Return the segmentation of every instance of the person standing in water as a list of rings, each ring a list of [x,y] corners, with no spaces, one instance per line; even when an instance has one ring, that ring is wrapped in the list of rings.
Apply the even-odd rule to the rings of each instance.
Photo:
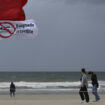
[[[82,75],[81,76],[80,82],[81,80],[81,84],[79,93],[82,101],[79,103],[88,103],[89,101],[89,97],[87,89],[88,87],[88,82],[86,74],[85,68],[82,68],[81,71]],[[86,101],[85,102],[85,100],[86,100]]]
[[[99,101],[100,99],[99,95],[98,94],[97,89],[99,86],[98,80],[97,79],[97,75],[91,71],[87,73],[89,74],[87,75],[91,76],[92,86],[93,84],[92,92],[95,97],[95,101]]]
[[[15,84],[12,82],[11,81],[10,88],[10,94],[11,98],[13,95],[15,98],[15,93],[16,89]]]

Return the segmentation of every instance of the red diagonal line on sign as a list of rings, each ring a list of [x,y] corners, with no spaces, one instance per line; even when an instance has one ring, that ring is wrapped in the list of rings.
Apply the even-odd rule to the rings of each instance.
[[[9,38],[10,37],[15,33],[16,29],[14,25],[12,23],[8,22],[4,22],[0,23],[0,26],[10,34],[11,35],[5,36],[1,34],[0,33],[0,37],[5,38]],[[7,24],[11,25],[11,27],[15,30],[12,32],[7,28],[3,25],[2,24]]]
[[[8,33],[13,34],[9,29],[7,29],[4,25],[0,24]]]

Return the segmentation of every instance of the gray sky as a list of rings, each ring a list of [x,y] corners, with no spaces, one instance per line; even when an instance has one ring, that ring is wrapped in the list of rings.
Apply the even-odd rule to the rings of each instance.
[[[51,71],[69,71],[73,70],[80,71],[81,68],[84,67],[88,70],[95,70],[99,71],[101,70],[105,71],[105,17],[105,0],[29,0],[29,1],[25,8],[27,19],[35,19],[38,26],[39,32],[38,37],[34,40],[23,40],[15,39],[1,40],[0,43],[0,71],[6,71],[10,70],[19,71],[33,71],[46,71],[44,70]]]

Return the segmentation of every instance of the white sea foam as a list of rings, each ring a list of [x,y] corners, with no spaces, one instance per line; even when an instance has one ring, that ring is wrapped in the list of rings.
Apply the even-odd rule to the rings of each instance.
[[[21,87],[34,88],[47,88],[54,87],[52,88],[56,87],[54,88],[61,87],[66,87],[64,88],[71,87],[75,87],[80,85],[80,82],[26,82],[22,81],[20,82],[15,82],[15,84],[17,87]],[[0,88],[9,88],[10,84],[9,82],[0,82]]]
[[[79,81],[77,82],[26,82],[22,81],[20,82],[14,82],[17,88],[25,88],[40,89],[53,88],[57,89],[58,88],[74,88],[75,89],[79,87],[81,83]],[[10,83],[8,82],[0,82],[0,89],[5,89],[10,87]],[[98,88],[103,88],[101,87],[105,88],[105,81],[99,81],[100,87]],[[91,83],[89,81],[89,87],[92,87]]]

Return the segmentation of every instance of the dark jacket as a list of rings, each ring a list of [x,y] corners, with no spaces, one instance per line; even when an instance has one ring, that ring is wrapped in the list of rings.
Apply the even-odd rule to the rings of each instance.
[[[14,84],[12,83],[11,82],[10,88],[10,92],[15,92],[16,90],[16,88]]]
[[[97,85],[97,88],[99,86],[96,74],[92,74],[91,79],[92,81],[92,85],[94,85],[92,86]]]

